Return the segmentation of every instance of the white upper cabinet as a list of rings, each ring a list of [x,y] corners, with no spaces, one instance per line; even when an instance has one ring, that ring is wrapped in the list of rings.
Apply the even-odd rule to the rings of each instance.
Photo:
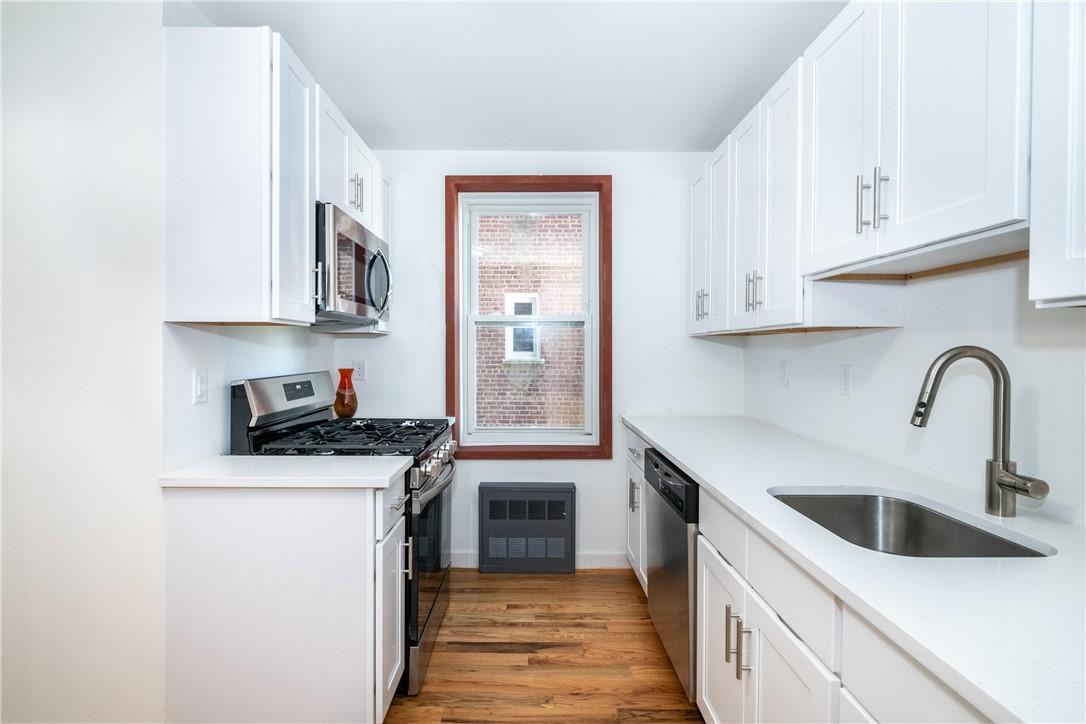
[[[883,5],[880,171],[865,169],[874,192],[867,213],[879,232],[878,251],[881,256],[1027,219],[1029,130],[1030,2],[896,2]]]
[[[707,316],[706,323],[709,331],[719,331],[727,328],[728,321],[727,306],[731,286],[728,265],[728,253],[731,232],[732,142],[729,135],[710,156],[708,173],[709,181],[709,221],[708,282],[706,298],[702,305]]]
[[[1033,101],[1030,220],[1030,266],[1029,295],[1040,307],[1086,305],[1086,6],[1081,2],[1045,2],[1034,6]]]
[[[318,177],[317,200],[323,203],[331,203],[342,209],[351,211],[351,192],[348,188],[348,157],[353,129],[336,107],[323,88],[319,88],[317,103],[317,119]]]
[[[804,73],[803,194],[804,204],[801,267],[805,274],[872,257],[878,254],[869,217],[862,216],[867,205],[871,200],[870,175],[878,161],[879,113],[880,4],[876,2],[853,2],[846,7],[814,41],[803,55]]]
[[[313,320],[316,165],[314,136],[316,83],[279,35],[266,28],[200,28],[166,28],[166,321],[187,322],[273,323],[310,324]]]
[[[710,287],[709,272],[709,216],[708,212],[709,192],[708,168],[702,164],[698,169],[689,185],[690,202],[689,211],[690,240],[688,246],[688,296],[687,329],[690,334],[700,334],[708,331],[708,315],[706,309],[706,297]]]
[[[757,308],[759,326],[776,326],[801,323],[802,319],[802,280],[799,270],[800,188],[800,140],[802,97],[802,60],[797,60],[778,82],[773,86],[760,103],[762,132],[764,177],[763,183],[764,207],[763,227],[758,258],[754,303]]]
[[[379,177],[376,171],[377,162],[371,151],[357,134],[352,131],[348,158],[349,190],[350,188],[349,211],[362,225],[379,234],[374,225],[374,209],[378,196],[376,192],[375,179]]]
[[[762,129],[759,104],[732,130],[732,152],[730,242],[728,265],[731,292],[728,300],[727,317],[727,329],[734,330],[757,327],[757,310],[754,300],[760,255],[763,220],[761,203],[764,165],[762,161]]]
[[[276,319],[306,322],[314,322],[316,163],[315,128],[316,82],[279,35],[273,37],[272,146],[272,193],[271,258],[272,272],[271,316]]]
[[[992,240],[992,236],[1023,225],[1028,216],[1028,154],[1030,78],[1030,2],[907,2],[880,3],[854,2],[847,6],[805,52],[804,213],[800,270],[807,275],[892,257],[905,252],[946,242],[958,247],[953,256],[939,256],[943,264],[1008,252],[1015,239]],[[936,266],[915,255],[908,271]]]

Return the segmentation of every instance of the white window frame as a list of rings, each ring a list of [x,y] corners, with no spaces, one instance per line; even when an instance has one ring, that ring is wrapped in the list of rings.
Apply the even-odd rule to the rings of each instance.
[[[539,333],[539,327],[533,328],[533,349],[529,351],[518,351],[514,349],[514,326],[505,330],[505,362],[543,362],[541,355]],[[539,293],[505,293],[505,314],[512,316],[524,316],[515,314],[515,305],[527,303],[532,305],[532,312],[530,316],[534,316],[539,308]]]
[[[599,196],[597,192],[548,193],[525,192],[521,193],[459,193],[460,243],[458,247],[461,287],[459,350],[461,371],[458,418],[461,422],[461,445],[466,446],[576,445],[593,446],[600,444],[599,377],[599,263],[600,239]],[[575,314],[551,315],[533,314],[529,320],[539,327],[584,327],[584,426],[580,428],[540,428],[536,427],[478,428],[475,381],[476,331],[478,327],[496,326],[508,329],[525,324],[525,316],[509,314],[479,315],[477,290],[478,270],[478,249],[477,220],[479,216],[507,215],[517,216],[525,215],[582,214],[582,310]]]

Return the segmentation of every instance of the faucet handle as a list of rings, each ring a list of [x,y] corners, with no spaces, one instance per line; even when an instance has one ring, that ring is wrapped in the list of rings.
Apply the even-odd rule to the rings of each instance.
[[[996,481],[1000,487],[1028,497],[1034,499],[1043,499],[1050,493],[1050,485],[1045,481],[1034,477],[1018,474],[1014,469],[1014,464],[1008,461],[1007,465],[1008,469],[1002,469]]]

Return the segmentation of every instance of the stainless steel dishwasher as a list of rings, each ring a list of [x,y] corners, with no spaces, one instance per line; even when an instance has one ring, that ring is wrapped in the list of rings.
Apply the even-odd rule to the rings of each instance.
[[[696,543],[698,527],[698,485],[652,448],[646,450],[646,475],[651,491],[646,497],[646,534],[648,606],[650,616],[686,694],[692,702],[695,696],[696,557]]]

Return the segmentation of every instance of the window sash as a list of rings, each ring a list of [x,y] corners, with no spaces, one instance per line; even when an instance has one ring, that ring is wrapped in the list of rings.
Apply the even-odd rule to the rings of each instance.
[[[464,226],[462,238],[469,242],[460,246],[462,278],[461,298],[467,301],[461,313],[461,395],[462,444],[466,446],[597,445],[600,440],[599,418],[599,297],[598,293],[599,245],[599,200],[596,192],[581,194],[460,194],[460,209]],[[510,426],[497,429],[477,427],[476,350],[477,332],[481,327],[525,327],[582,327],[584,331],[584,426],[580,428]],[[582,214],[582,312],[577,314],[546,315],[478,314],[478,218],[482,216],[506,215],[510,216],[571,214]]]

